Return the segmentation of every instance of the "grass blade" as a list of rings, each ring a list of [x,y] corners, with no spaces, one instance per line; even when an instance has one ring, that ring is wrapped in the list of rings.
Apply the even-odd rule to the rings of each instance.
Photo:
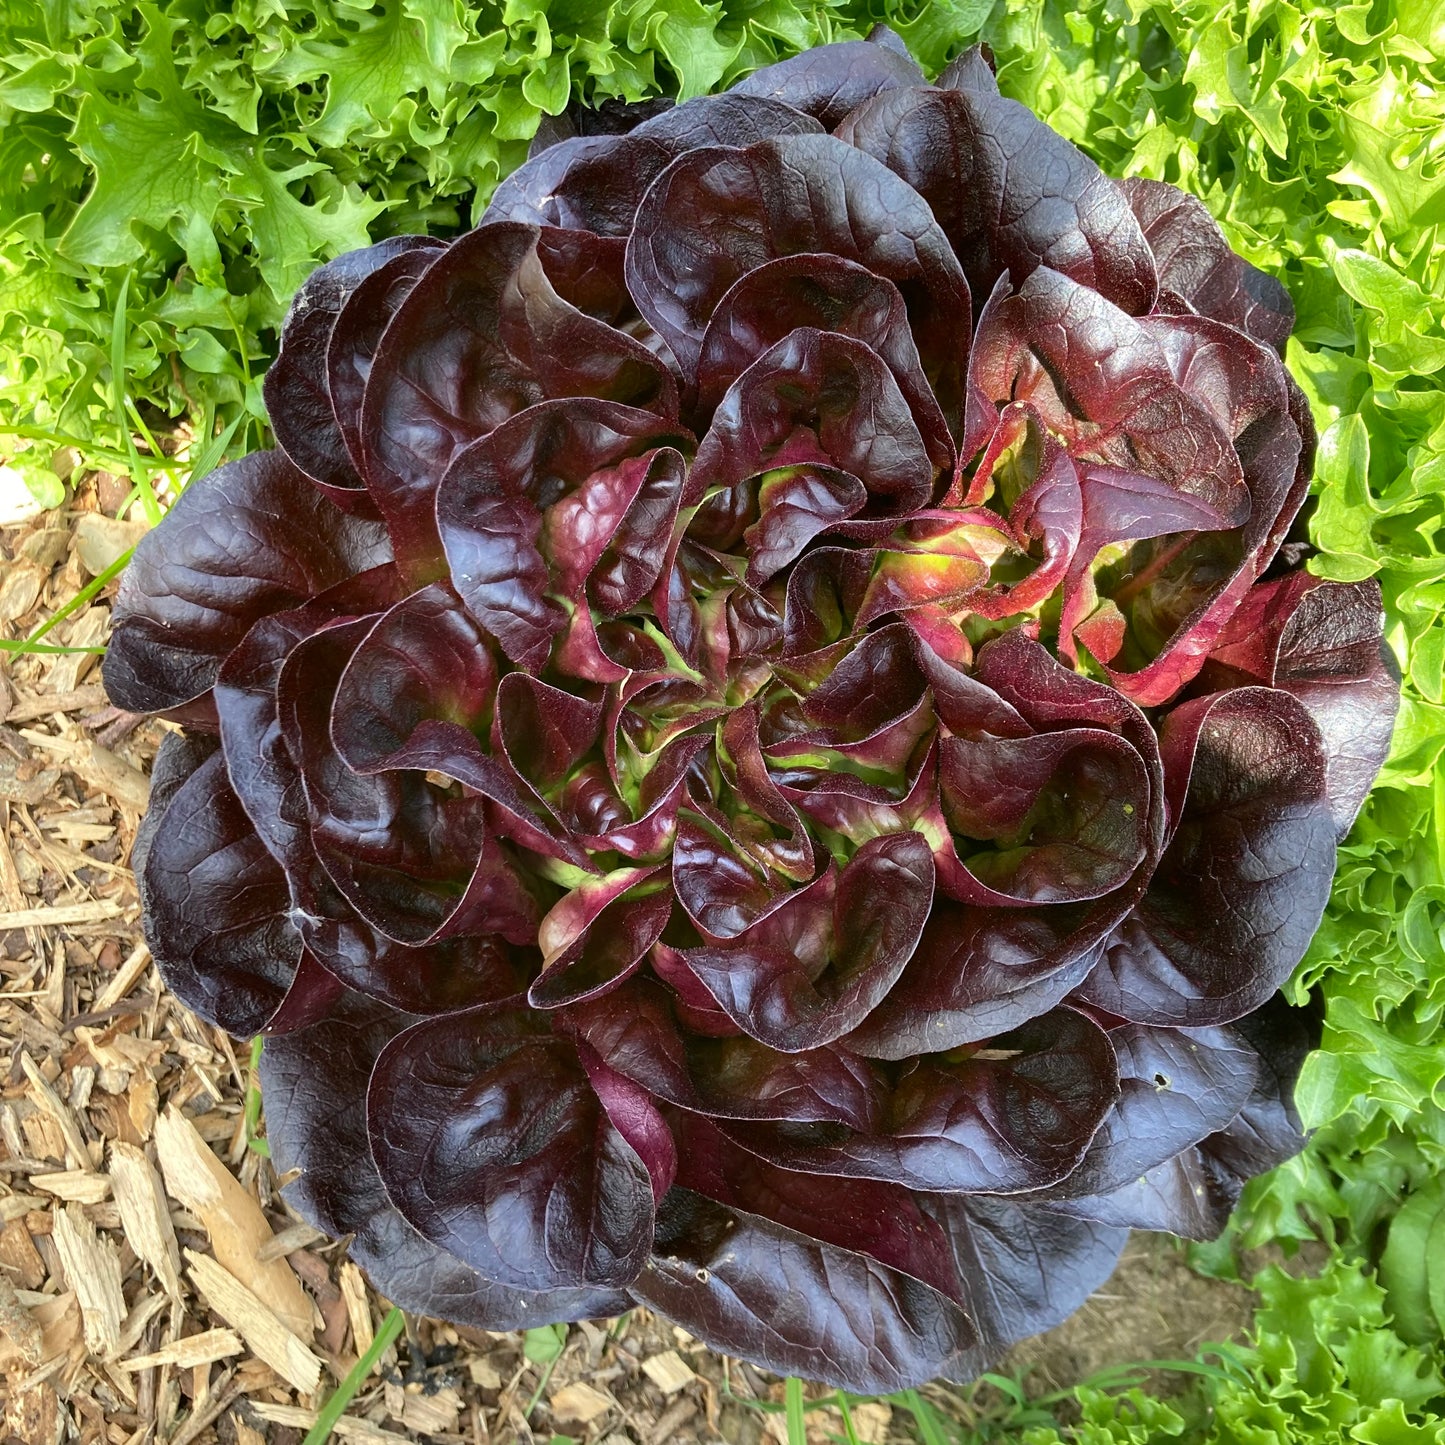
[[[121,436],[129,463],[132,483],[151,526],[160,522],[161,512],[149,476],[133,440],[128,410],[130,405],[126,393],[125,345],[128,318],[127,305],[132,273],[128,271],[122,279],[112,324],[110,357],[112,374],[111,382],[112,400],[116,424]]]
[[[384,1320],[371,1345],[322,1407],[315,1423],[304,1438],[302,1445],[325,1445],[335,1426],[385,1350],[403,1332],[404,1320],[401,1309],[394,1306]]]
[[[789,1445],[806,1445],[806,1429],[804,1411],[804,1401],[802,1380],[791,1377],[785,1381],[785,1400],[786,1428]]]
[[[930,1407],[915,1388],[891,1397],[912,1414],[917,1424],[922,1445],[949,1445],[941,1420],[935,1411]]]

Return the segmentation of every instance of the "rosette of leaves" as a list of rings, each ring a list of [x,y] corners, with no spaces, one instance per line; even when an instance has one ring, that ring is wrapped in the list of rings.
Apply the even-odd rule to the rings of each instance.
[[[1301,1146],[1290,1094],[1313,1028],[1276,996],[1321,920],[1336,852],[1386,751],[1396,700],[1375,585],[1319,582],[1283,544],[1308,488],[1314,439],[1307,407],[1280,360],[1293,315],[1283,288],[1235,255],[1201,205],[1163,183],[1114,181],[997,87],[979,50],[929,83],[892,35],[815,50],[610,134],[550,135],[465,236],[389,240],[321,267],[299,292],[265,388],[277,442],[188,489],[125,573],[104,675],[115,703],[182,722],[162,750],[137,858],[149,945],[176,995],[233,1034],[271,1033],[262,1065],[270,1144],[298,1210],[351,1245],[381,1291],[405,1307],[492,1329],[609,1315],[640,1301],[721,1351],[867,1393],[978,1373],[1010,1342],[1064,1318],[1110,1273],[1129,1226],[1214,1236],[1244,1183]]]

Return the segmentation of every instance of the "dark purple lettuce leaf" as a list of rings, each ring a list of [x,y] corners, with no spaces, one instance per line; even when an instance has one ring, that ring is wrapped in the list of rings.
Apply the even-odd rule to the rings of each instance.
[[[1121,1096],[1099,1130],[1079,1165],[1068,1178],[1042,1192],[1038,1197],[1061,1199],[1108,1193],[1134,1182],[1160,1164],[1229,1126],[1249,1099],[1263,1064],[1246,1039],[1229,1027],[1180,1030],[1125,1023],[1107,1030],[1119,1064]]]
[[[343,439],[329,387],[328,348],[337,318],[358,285],[389,262],[419,251],[429,260],[438,243],[416,236],[398,236],[346,253],[313,271],[295,295],[281,333],[280,350],[264,377],[263,396],[278,446],[300,470],[325,488],[346,492],[362,487]]]
[[[277,686],[278,714],[283,739],[304,784],[312,851],[347,902],[371,927],[395,942],[416,946],[469,935],[499,934],[515,945],[532,944],[541,910],[535,895],[515,868],[507,849],[486,826],[488,798],[475,793],[456,796],[421,769],[439,770],[461,755],[445,743],[433,757],[417,757],[415,738],[408,746],[408,769],[359,773],[344,760],[328,725],[339,680],[373,625],[370,618],[328,626],[297,643],[282,666]],[[496,770],[478,778],[503,796],[503,806],[516,817],[529,811],[506,774]]]
[[[284,1188],[289,1203],[312,1225],[335,1237],[353,1235],[347,1252],[385,1296],[406,1310],[478,1328],[502,1331],[617,1314],[632,1306],[629,1295],[610,1289],[517,1290],[485,1278],[417,1233],[389,1201],[379,1178],[367,1138],[365,1106],[368,1079],[380,1050],[413,1018],[349,994],[331,1017],[305,1030],[268,1041],[260,1065],[268,1145],[278,1174],[300,1173]]]
[[[528,1002],[536,1008],[555,1008],[577,1003],[617,986],[636,972],[669,923],[674,898],[664,879],[647,886],[658,870],[654,868],[624,868],[594,880],[585,880],[555,905],[541,923],[538,942],[544,954],[542,971],[529,987]]]
[[[755,1362],[767,1368],[871,1393],[914,1387],[934,1377],[950,1357],[972,1348],[977,1332],[963,1311],[936,1288],[859,1250],[841,1247],[734,1203],[723,1203],[679,1185],[659,1209],[655,1252],[630,1288],[636,1300],[670,1318],[715,1350]]]
[[[583,538],[592,544],[603,594],[630,593],[664,562],[658,539],[643,532],[681,502],[681,469],[624,468],[624,463],[689,438],[673,423],[653,413],[599,399],[568,401],[548,401],[520,412],[459,453],[442,478],[434,507],[452,583],[471,613],[513,661],[539,672],[569,622],[563,569],[574,561]],[[611,526],[598,525],[597,510],[610,503]]]
[[[906,50],[871,38],[865,41],[849,41],[820,46],[753,72],[732,87],[733,95],[776,99],[815,117],[830,131],[860,104],[883,91],[924,84],[924,73]]]
[[[1077,1010],[1057,1009],[991,1041],[986,1048],[921,1056],[902,1072],[887,1098],[878,1129],[867,1133],[830,1123],[773,1125],[729,1123],[725,1131],[746,1148],[781,1166],[817,1174],[887,1180],[926,1192],[1011,1193],[1043,1188],[1064,1178],[1077,1165],[1119,1094],[1117,1065],[1105,1032]]]
[[[694,1029],[695,1007],[684,995],[703,1001],[710,998],[680,960],[668,967],[664,945],[654,954],[654,971],[679,980],[670,988],[643,974],[564,1016],[561,1023],[612,1068],[657,1097],[686,1110],[719,1119],[841,1123],[860,1130],[872,1129],[880,1117],[886,1091],[885,1079],[869,1061],[828,1046],[796,1053],[782,1053],[740,1032],[718,1011],[726,1027],[711,1035]]]
[[[186,489],[167,515],[165,526],[143,537],[122,577],[102,676],[113,704],[134,712],[171,712],[196,725],[215,725],[209,694],[223,659],[259,617],[294,607],[357,573],[391,559],[385,532],[378,524],[342,512],[279,452],[262,451],[221,467]]]
[[[962,1352],[941,1373],[947,1378],[970,1382],[1012,1343],[1056,1326],[1074,1312],[1111,1275],[1129,1235],[1127,1229],[1063,1217],[1046,1206],[981,1195],[916,1195],[926,1219],[938,1222],[954,1251],[957,1285],[956,1294],[980,1329],[980,1356]]]
[[[1291,973],[1319,925],[1334,871],[1335,830],[1325,789],[1325,761],[1318,731],[1302,705],[1280,690],[1248,687],[1183,703],[1166,717],[1161,739],[1171,819],[1171,839],[1143,897],[1112,935],[1098,965],[1078,992],[1085,1001],[1134,1022],[1177,1027],[1199,1027],[1233,1021],[1263,1005]]]
[[[979,91],[985,94],[998,95],[998,90],[992,49],[985,43],[980,42],[964,51],[946,66],[937,79],[936,85],[942,89]]]
[[[1294,307],[1287,291],[1276,278],[1253,267],[1230,248],[1217,223],[1198,199],[1167,183],[1134,177],[1116,183],[1139,221],[1154,256],[1161,292],[1172,293],[1198,312],[1234,326],[1282,353],[1294,322]]]
[[[858,478],[875,506],[883,512],[910,512],[926,504],[932,494],[935,468],[911,411],[891,372],[870,346],[837,332],[799,327],[762,355],[729,387],[699,445],[690,483],[694,496],[716,487],[732,487],[766,471],[810,464],[830,467]]]
[[[392,257],[360,281],[349,294],[331,326],[325,357],[326,385],[332,409],[353,474],[351,481],[339,483],[364,490],[363,476],[365,463],[361,448],[360,427],[365,387],[376,351],[387,325],[417,281],[446,248],[445,242],[415,237],[411,246]]]
[[[1045,265],[1092,289],[1130,315],[1148,313],[1158,293],[1154,260],[1139,223],[1119,187],[1079,150],[1021,104],[984,89],[962,86],[943,90],[926,87],[886,90],[847,116],[835,134],[886,164],[928,201],[964,269],[974,296],[986,296],[1005,272],[1017,289],[1037,267]]]
[[[679,156],[648,190],[627,246],[627,282],[640,311],[667,342],[687,372],[695,372],[706,327],[729,288],[749,271],[784,256],[821,252],[855,262],[899,286],[926,374],[952,426],[959,424],[971,313],[969,289],[948,242],[922,198],[881,164],[831,136],[794,135],[738,149],[704,148]]]
[[[818,1048],[857,1027],[897,980],[914,951],[928,917],[933,895],[933,860],[928,844],[919,833],[900,832],[865,843],[840,871],[834,866],[730,942],[682,950],[686,963],[730,1017],[750,1035],[773,1048],[789,1052]]]
[[[165,984],[187,1007],[236,1036],[246,1037],[271,1027],[303,1027],[324,1015],[342,989],[306,952],[291,919],[285,874],[260,840],[230,787],[223,754],[216,750],[197,763],[197,748],[168,734],[156,764],[156,788],[143,843],[138,842],[138,874],[144,926]]]
[[[1046,266],[1038,266],[1013,293],[993,296],[980,320],[970,371],[970,385],[991,402],[1029,401],[1052,429],[1064,438],[1075,461],[1091,460],[1129,472],[1140,470],[1218,513],[1218,526],[1243,524],[1251,510],[1240,461],[1228,436],[1208,407],[1178,384],[1165,349],[1146,326],[1096,292]]]
[[[374,358],[365,393],[360,434],[367,486],[390,525],[400,561],[423,570],[434,569],[439,552],[434,507],[438,482],[459,451],[518,412],[547,398],[596,397],[676,413],[675,385],[668,370],[641,342],[578,306],[591,300],[578,277],[589,287],[611,267],[605,241],[580,234],[502,221],[462,236],[419,278],[388,326]]]
[[[367,1094],[367,1125],[373,1155],[387,1193],[411,1224],[434,1243],[499,1281],[526,1289],[626,1286],[643,1266],[652,1243],[654,1200],[649,1170],[601,1105],[572,1043],[549,1035],[533,1013],[492,1007],[419,1023],[389,1043],[377,1059]]]
[[[776,135],[817,134],[824,128],[810,116],[782,102],[724,94],[698,97],[648,119],[623,136],[584,136],[564,140],[535,156],[499,184],[482,219],[481,225],[505,220],[578,229],[606,236],[627,237],[646,189],[668,164],[685,151],[703,146],[745,146]]]
[[[1388,752],[1399,701],[1398,673],[1383,637],[1384,615],[1378,582],[1336,583],[1298,573],[1254,586],[1222,632],[1198,680],[1201,690],[1214,690],[1254,683],[1284,689],[1304,704],[1321,733],[1326,757],[1326,787],[1339,839],[1345,838]]]
[[[1255,1054],[1257,1065],[1253,1086],[1242,1107],[1226,1126],[1109,1192],[1049,1202],[1046,1207],[1070,1216],[1130,1227],[1166,1231],[1192,1239],[1211,1240],[1222,1232],[1247,1180],[1270,1170],[1299,1152],[1306,1142],[1292,1098],[1304,1059],[1319,1042],[1317,1011],[1293,1009],[1277,994],[1264,1006],[1231,1027]]]
[[[709,417],[731,385],[763,354],[800,327],[840,333],[864,343],[883,360],[908,404],[935,468],[950,470],[955,459],[946,421],[924,373],[901,292],[893,283],[853,261],[830,255],[805,254],[780,257],[744,274],[723,296],[703,333],[697,380],[699,416]]]

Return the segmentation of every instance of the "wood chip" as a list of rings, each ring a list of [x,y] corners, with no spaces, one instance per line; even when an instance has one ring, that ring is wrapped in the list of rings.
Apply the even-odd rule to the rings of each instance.
[[[77,1343],[81,1339],[83,1327],[81,1314],[74,1291],[68,1291],[58,1296],[34,1296],[19,1290],[16,1296],[42,1330],[42,1360],[60,1359],[62,1364],[72,1348],[84,1348]],[[20,1347],[6,1334],[0,1333],[0,1370],[13,1370],[21,1359]]]
[[[50,1173],[31,1174],[29,1181],[31,1186],[45,1191],[67,1201],[85,1204],[96,1204],[105,1199],[111,1192],[111,1181],[105,1175],[89,1170],[77,1169]]]
[[[0,1329],[16,1346],[23,1361],[30,1366],[38,1365],[43,1357],[43,1333],[39,1324],[18,1299],[14,1288],[5,1274],[0,1271]]]
[[[667,1350],[643,1362],[642,1369],[664,1395],[674,1394],[691,1383],[695,1377],[694,1373],[675,1350]]]
[[[585,1425],[589,1425],[615,1407],[616,1403],[609,1395],[582,1381],[577,1381],[563,1387],[551,1395],[549,1402],[552,1413],[559,1421],[572,1421]]]
[[[19,928],[42,927],[76,927],[118,919],[125,911],[120,903],[110,900],[97,900],[90,902],[14,910],[0,913],[0,932]]]
[[[272,1311],[287,1331],[309,1341],[313,1331],[311,1302],[285,1259],[261,1262],[258,1252],[273,1239],[273,1233],[258,1203],[241,1185],[206,1144],[193,1124],[172,1105],[157,1121],[155,1131],[156,1146],[169,1195],[202,1220],[219,1263]]]
[[[212,1363],[242,1353],[243,1346],[240,1336],[232,1330],[222,1328],[187,1337],[146,1355],[132,1357],[120,1362],[119,1368],[125,1371],[137,1371],[163,1365],[170,1365],[185,1369]]]
[[[59,1098],[28,1053],[22,1051],[20,1058],[21,1066],[29,1081],[31,1095],[37,1105],[59,1130],[64,1142],[65,1152],[71,1164],[80,1169],[91,1169],[95,1162],[92,1158],[83,1135],[73,1114]]]
[[[141,1149],[119,1141],[110,1146],[110,1175],[126,1238],[138,1257],[150,1265],[168,1295],[178,1302],[181,1298],[179,1250],[160,1179],[154,1167]]]
[[[285,1258],[294,1252],[326,1239],[325,1235],[304,1223],[295,1223],[282,1230],[258,1250],[257,1257],[262,1262]]]
[[[149,796],[149,779],[117,755],[92,740],[83,744],[72,765],[88,782],[126,808],[138,813],[145,811]]]
[[[4,720],[13,725],[60,713],[77,712],[105,706],[107,700],[104,688],[99,685],[89,685],[64,694],[35,696],[17,696]]]
[[[184,1252],[190,1275],[202,1295],[214,1311],[237,1330],[255,1355],[302,1394],[311,1395],[319,1388],[322,1363],[290,1329],[249,1289],[213,1259],[189,1249]]]
[[[95,1227],[77,1204],[55,1212],[52,1237],[69,1285],[78,1299],[84,1324],[85,1341],[89,1351],[103,1359],[111,1359],[119,1348],[122,1322],[126,1312],[119,1255],[112,1242],[98,1238]]]
[[[349,1260],[342,1264],[338,1273],[338,1283],[351,1328],[352,1346],[359,1358],[370,1348],[374,1338],[374,1333],[366,1283],[358,1267]],[[373,1367],[373,1374],[380,1365],[379,1361]]]
[[[371,1445],[411,1445],[409,1437],[385,1430],[364,1419],[344,1415],[333,1427],[334,1433],[340,1437],[359,1441]],[[251,1408],[258,1417],[270,1423],[308,1431],[316,1422],[318,1413],[303,1408],[253,1401]]]
[[[122,964],[93,1005],[93,1012],[98,1013],[113,1007],[127,996],[149,967],[151,956],[149,948],[142,942],[132,952]]]

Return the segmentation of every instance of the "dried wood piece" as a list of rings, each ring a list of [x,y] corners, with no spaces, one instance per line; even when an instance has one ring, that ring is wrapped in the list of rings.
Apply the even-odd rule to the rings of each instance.
[[[695,1377],[693,1371],[681,1358],[675,1350],[667,1350],[643,1362],[642,1369],[664,1395],[671,1395],[691,1384]]]
[[[312,1305],[292,1270],[283,1259],[261,1262],[258,1252],[275,1237],[259,1205],[212,1152],[192,1123],[172,1105],[157,1120],[155,1132],[157,1151],[169,1195],[202,1220],[220,1264],[253,1293],[290,1333],[308,1341],[312,1334]]]
[[[118,1350],[126,1308],[122,1288],[122,1277],[118,1253],[113,1244],[98,1237],[95,1227],[79,1206],[72,1204],[54,1214],[52,1238],[68,1283],[75,1293],[81,1309],[86,1347],[94,1355],[107,1360]]]
[[[258,1250],[257,1257],[262,1263],[284,1258],[315,1243],[326,1239],[325,1235],[304,1223],[294,1223],[274,1235],[272,1239]]]
[[[167,1305],[166,1297],[158,1294],[144,1296],[139,1300],[122,1326],[118,1355],[127,1355],[138,1346],[150,1323]]]
[[[93,1005],[93,1011],[99,1013],[114,1006],[127,996],[149,967],[151,956],[149,948],[142,942],[136,946],[117,971]]]
[[[179,1249],[159,1176],[142,1149],[117,1141],[110,1146],[110,1175],[126,1238],[137,1255],[152,1267],[169,1297],[177,1300],[181,1298]]]
[[[206,1365],[240,1354],[244,1347],[240,1336],[232,1329],[218,1328],[177,1341],[147,1355],[135,1356],[120,1362],[119,1368],[125,1371],[138,1371],[162,1365],[169,1365],[185,1369]]]
[[[146,775],[97,742],[87,741],[78,745],[71,765],[86,783],[109,796],[122,806],[137,813],[145,811],[149,796],[149,781]]]
[[[22,1051],[20,1057],[21,1066],[30,1084],[30,1093],[36,1104],[53,1122],[63,1136],[67,1158],[77,1169],[92,1170],[98,1161],[94,1159],[72,1112],[59,1098],[27,1052]]]
[[[455,1431],[462,1407],[461,1397],[453,1387],[445,1387],[433,1395],[407,1393],[401,1417],[403,1425],[426,1438]]]
[[[14,1343],[23,1361],[30,1366],[38,1365],[43,1357],[43,1333],[39,1324],[19,1301],[14,1288],[5,1274],[0,1271],[0,1330]]]
[[[319,1388],[322,1363],[261,1299],[214,1260],[193,1250],[185,1250],[185,1256],[191,1277],[202,1296],[213,1310],[237,1330],[255,1355],[301,1393],[311,1395]]]
[[[409,1437],[385,1430],[364,1419],[344,1415],[333,1427],[335,1434],[343,1438],[359,1441],[364,1445],[410,1445]],[[317,1412],[296,1407],[253,1401],[251,1407],[258,1417],[270,1423],[307,1430],[316,1423]]]
[[[370,1348],[374,1338],[374,1333],[366,1283],[359,1268],[349,1260],[342,1264],[338,1273],[338,1283],[350,1323],[353,1349],[359,1358]],[[379,1361],[373,1367],[373,1373],[379,1366]]]
[[[589,1425],[615,1407],[617,1403],[611,1396],[597,1389],[584,1381],[576,1381],[563,1387],[552,1394],[549,1401],[552,1414],[560,1421],[572,1421],[584,1425]]]
[[[31,721],[57,713],[77,712],[104,706],[107,700],[104,688],[99,685],[89,685],[66,693],[47,695],[17,695],[5,720],[12,725]]]
[[[13,910],[0,913],[0,932],[18,928],[43,927],[78,927],[118,919],[126,912],[125,908],[115,900],[104,899],[87,902],[55,905]]]
[[[62,1365],[72,1347],[83,1350],[83,1344],[79,1344],[82,1334],[82,1319],[75,1293],[69,1290],[58,1296],[38,1296],[26,1291],[18,1291],[16,1296],[42,1330],[42,1359],[59,1360]],[[22,1359],[18,1345],[7,1334],[0,1334],[0,1370],[9,1371],[18,1367]]]
[[[111,1182],[105,1175],[86,1169],[31,1174],[29,1184],[69,1202],[85,1204],[98,1204],[110,1194]]]

